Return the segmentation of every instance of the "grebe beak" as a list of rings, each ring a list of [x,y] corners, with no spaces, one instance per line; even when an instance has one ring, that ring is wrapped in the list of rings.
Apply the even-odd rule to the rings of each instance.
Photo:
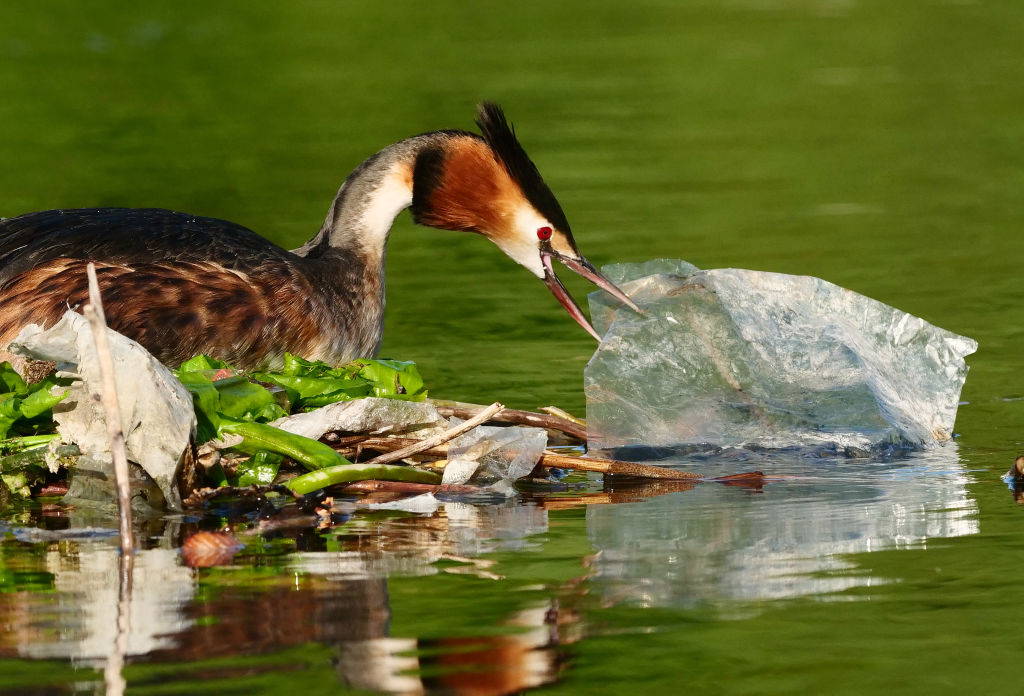
[[[541,257],[544,268],[544,282],[552,293],[577,323],[596,339],[601,342],[601,337],[593,327],[581,309],[555,274],[553,268],[551,259],[556,258],[567,267],[593,283],[638,313],[643,314],[639,307],[617,287],[597,270],[589,261],[582,257],[577,259],[553,252],[542,252]]]

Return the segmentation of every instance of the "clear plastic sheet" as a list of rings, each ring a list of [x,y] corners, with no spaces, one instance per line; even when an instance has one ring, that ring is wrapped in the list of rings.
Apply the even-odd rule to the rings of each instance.
[[[448,454],[450,462],[444,473],[444,484],[470,483],[490,487],[512,494],[511,483],[527,475],[533,470],[547,446],[547,434],[545,429],[521,426],[507,427],[479,426],[450,442]],[[453,425],[462,421],[452,418]]]
[[[603,269],[646,312],[642,317],[600,292],[590,294],[593,322],[604,338],[584,371],[591,448],[621,450],[635,445],[704,448],[826,448],[857,455],[927,447],[950,439],[967,367],[963,358],[976,350],[977,342],[934,326],[921,319],[818,278],[734,269],[698,270],[689,263],[662,259],[642,264],[617,264]]]

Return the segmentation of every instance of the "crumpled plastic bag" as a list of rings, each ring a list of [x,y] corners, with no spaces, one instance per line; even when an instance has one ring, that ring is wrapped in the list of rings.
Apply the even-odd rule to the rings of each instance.
[[[547,432],[542,428],[522,426],[505,427],[491,426],[480,426],[452,440],[448,450],[448,461],[442,479],[443,484],[470,484],[490,487],[494,490],[509,495],[515,491],[511,483],[527,475],[533,470],[547,446]],[[452,425],[462,423],[458,418],[452,418]]]
[[[166,505],[174,509],[182,508],[176,478],[196,428],[196,420],[190,394],[172,373],[136,342],[108,328],[107,332],[114,365],[123,431],[128,458],[140,465],[159,487]],[[25,326],[8,349],[13,353],[39,360],[55,361],[58,370],[76,373],[81,379],[70,386],[68,396],[53,409],[58,432],[64,442],[77,444],[86,460],[100,469],[89,473],[94,482],[105,480],[102,491],[113,490],[113,471],[102,403],[91,396],[101,392],[101,379],[91,327],[83,315],[69,310],[53,327],[45,330],[36,325]],[[117,499],[110,494],[109,501]]]
[[[356,400],[334,403],[309,412],[291,415],[274,421],[269,425],[316,440],[333,431],[375,434],[414,434],[419,438],[425,438],[447,429],[447,422],[430,403],[405,401],[385,398],[364,397]]]
[[[968,370],[963,358],[976,350],[977,343],[886,305],[817,278],[736,269],[700,270],[685,262],[661,259],[643,264],[617,264],[603,269],[645,312],[642,317],[600,292],[589,295],[594,323],[604,339],[584,371],[590,446],[601,450],[639,445],[708,448],[830,448],[857,455],[927,447],[951,438],[960,392]]]

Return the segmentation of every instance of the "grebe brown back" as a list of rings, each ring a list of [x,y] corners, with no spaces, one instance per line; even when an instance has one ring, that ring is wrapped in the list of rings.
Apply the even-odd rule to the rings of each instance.
[[[497,244],[507,255],[542,279],[577,322],[597,338],[585,316],[552,271],[554,258],[635,308],[632,302],[580,255],[558,202],[519,143],[499,107],[486,101],[478,110],[481,135],[455,130],[437,131],[402,140],[373,155],[353,171],[340,188],[317,235],[297,250],[286,251],[238,224],[165,210],[109,208],[43,211],[0,220],[0,348],[6,348],[26,324],[53,325],[66,310],[82,304],[87,296],[86,263],[95,262],[110,327],[142,344],[163,362],[173,366],[198,353],[206,353],[246,369],[279,363],[285,351],[334,364],[377,354],[383,331],[385,245],[395,216],[410,205],[415,222],[436,228],[478,232]]]

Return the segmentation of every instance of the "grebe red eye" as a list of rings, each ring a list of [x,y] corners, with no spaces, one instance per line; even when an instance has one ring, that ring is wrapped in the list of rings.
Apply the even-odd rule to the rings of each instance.
[[[537,238],[543,241],[550,239],[552,235],[552,227],[544,226],[537,229]]]

